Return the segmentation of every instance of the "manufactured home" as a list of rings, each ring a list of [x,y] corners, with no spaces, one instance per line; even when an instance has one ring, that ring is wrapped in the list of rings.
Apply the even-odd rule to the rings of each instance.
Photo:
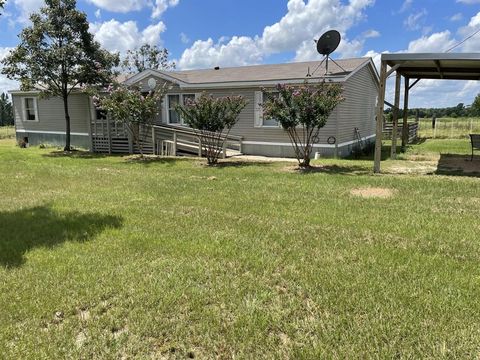
[[[175,110],[175,105],[206,92],[215,96],[242,95],[248,100],[248,104],[240,114],[238,123],[232,128],[228,143],[244,154],[272,156],[294,156],[287,134],[274,119],[264,118],[262,113],[263,91],[275,91],[276,84],[302,85],[306,80],[311,84],[323,81],[341,83],[344,88],[345,101],[337,107],[321,130],[319,143],[315,144],[315,151],[327,156],[348,156],[356,146],[364,146],[375,139],[375,108],[379,81],[377,72],[371,58],[340,59],[330,63],[326,73],[325,64],[318,61],[268,65],[262,65],[182,71],[169,71],[147,70],[132,76],[123,82],[129,85],[138,85],[147,91],[167,82],[169,89],[160,106],[153,131],[148,130],[145,140],[145,150],[157,153],[163,152],[165,144],[175,142],[175,149],[186,151],[194,150],[195,135]],[[128,133],[116,122],[94,107],[92,100],[86,94],[73,92],[69,101],[71,120],[71,131],[72,145],[89,149],[96,152],[135,152],[135,147]],[[40,99],[36,92],[12,91],[17,139],[24,139],[33,145],[44,143],[63,145],[65,136],[65,126],[62,100],[58,98]]]

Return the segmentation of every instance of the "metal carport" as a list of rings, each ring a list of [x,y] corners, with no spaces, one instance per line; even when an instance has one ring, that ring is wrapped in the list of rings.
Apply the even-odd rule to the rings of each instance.
[[[401,53],[397,54],[381,54],[380,82],[376,113],[376,137],[374,163],[374,173],[380,173],[383,121],[384,105],[387,79],[395,73],[395,97],[393,111],[393,122],[392,145],[391,154],[393,159],[396,157],[398,116],[400,97],[401,77],[404,76],[404,108],[402,142],[402,149],[404,149],[408,141],[408,128],[407,124],[408,114],[409,91],[422,79],[467,80],[480,80],[480,53]]]

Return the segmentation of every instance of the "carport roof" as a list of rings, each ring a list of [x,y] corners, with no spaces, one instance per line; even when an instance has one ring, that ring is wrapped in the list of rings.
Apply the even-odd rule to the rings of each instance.
[[[480,80],[480,53],[403,53],[398,54],[382,54],[381,60],[384,61],[391,67],[398,65],[397,71],[402,75],[408,78],[417,79],[441,79],[464,80]]]

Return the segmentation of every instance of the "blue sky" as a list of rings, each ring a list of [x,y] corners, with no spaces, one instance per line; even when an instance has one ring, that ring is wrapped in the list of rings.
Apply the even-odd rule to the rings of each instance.
[[[106,49],[122,53],[146,42],[163,46],[169,50],[179,69],[203,68],[217,66],[238,66],[250,64],[273,63],[321,59],[316,52],[313,40],[329,29],[337,29],[342,33],[343,41],[333,57],[342,58],[372,56],[377,63],[381,52],[442,52],[455,45],[480,28],[480,0],[247,0],[78,0],[77,6],[87,13],[95,37]],[[412,95],[412,106],[455,106],[458,102],[470,103],[480,89],[478,82],[443,82],[426,80],[419,83]],[[8,0],[0,21],[0,57],[4,56],[9,49],[17,44],[17,35],[28,22],[28,14],[41,6],[44,0]],[[455,52],[480,52],[480,34],[456,48]],[[17,86],[15,83],[0,77],[0,91]]]

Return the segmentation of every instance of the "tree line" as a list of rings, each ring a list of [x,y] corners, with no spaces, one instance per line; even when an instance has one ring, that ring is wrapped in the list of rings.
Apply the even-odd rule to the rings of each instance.
[[[1,95],[0,93],[0,126],[14,125],[13,108],[12,103],[7,94],[6,93],[2,93]]]
[[[436,108],[414,108],[408,109],[408,117],[415,117],[418,113],[419,118],[431,118],[435,116],[436,118],[447,117],[455,118],[460,117],[473,117],[480,116],[480,94],[478,94],[475,99],[471,105],[465,105],[464,103],[460,103],[457,105],[452,107]],[[387,119],[391,117],[392,111],[393,109],[389,108],[384,111]],[[399,118],[402,118],[404,113],[403,109],[399,109]]]

